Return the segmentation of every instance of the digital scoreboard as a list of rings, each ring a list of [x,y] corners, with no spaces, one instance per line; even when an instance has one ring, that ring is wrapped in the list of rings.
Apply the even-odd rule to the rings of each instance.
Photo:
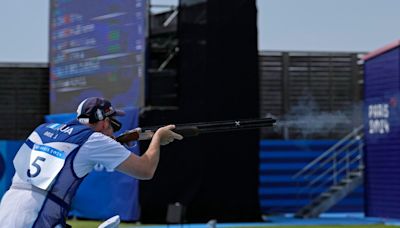
[[[144,103],[145,43],[147,32],[146,24],[147,18],[147,0],[98,0],[94,1],[78,0],[51,0],[50,27],[50,110],[52,114],[74,112],[78,104],[84,99],[91,96],[100,96],[111,100],[114,106],[119,108],[130,107],[142,107]]]

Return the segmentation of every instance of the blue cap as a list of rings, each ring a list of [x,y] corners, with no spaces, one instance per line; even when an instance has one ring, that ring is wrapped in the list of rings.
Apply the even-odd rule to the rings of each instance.
[[[103,120],[107,117],[109,117],[111,121],[112,126],[114,129],[114,131],[118,131],[121,127],[121,123],[114,119],[113,116],[121,116],[125,115],[125,112],[113,108],[110,101],[100,97],[91,97],[86,99],[80,103],[77,109],[77,118],[80,122],[85,124],[90,123],[95,123],[99,121]]]

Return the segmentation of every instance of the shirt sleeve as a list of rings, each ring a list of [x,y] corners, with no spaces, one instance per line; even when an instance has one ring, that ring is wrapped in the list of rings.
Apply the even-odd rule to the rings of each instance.
[[[74,163],[74,170],[76,174],[80,177],[84,176],[92,170],[96,164],[102,165],[108,170],[113,170],[130,156],[131,152],[119,143],[107,136],[98,132],[94,132],[82,146],[78,152],[75,158]]]

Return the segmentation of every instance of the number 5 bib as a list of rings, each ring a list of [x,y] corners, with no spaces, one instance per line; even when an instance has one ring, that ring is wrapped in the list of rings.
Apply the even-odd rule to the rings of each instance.
[[[45,145],[39,145],[35,144],[31,152],[30,161],[30,166],[27,172],[27,176],[30,177],[31,183],[32,184],[42,189],[47,190],[47,189],[53,181],[63,167],[65,162],[66,155],[64,151],[58,150],[49,146]]]
[[[20,178],[30,183],[35,186],[44,190],[48,190],[48,189],[64,166],[65,160],[69,153],[77,147],[77,144],[58,142],[50,142],[52,143],[42,144],[32,143],[32,145],[25,144],[21,147],[16,156],[14,160],[16,171]]]

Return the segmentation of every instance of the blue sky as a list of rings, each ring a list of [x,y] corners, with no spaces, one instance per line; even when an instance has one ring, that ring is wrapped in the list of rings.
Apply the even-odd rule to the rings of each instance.
[[[257,0],[258,14],[259,50],[340,51],[371,51],[395,40],[400,39],[400,12],[400,0]],[[43,63],[48,62],[48,34],[49,0],[2,0],[0,10],[0,62],[36,62]],[[152,0],[152,4],[176,4],[177,0]]]

